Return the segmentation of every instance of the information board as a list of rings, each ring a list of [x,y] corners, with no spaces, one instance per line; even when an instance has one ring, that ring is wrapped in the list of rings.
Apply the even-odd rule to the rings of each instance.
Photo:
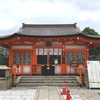
[[[92,88],[100,88],[100,62],[98,61],[87,61],[88,77],[89,83],[89,87]]]

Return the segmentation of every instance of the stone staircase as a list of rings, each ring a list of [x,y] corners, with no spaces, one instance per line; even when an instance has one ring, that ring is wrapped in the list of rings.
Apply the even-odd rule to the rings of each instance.
[[[71,76],[73,75],[69,76],[71,75],[66,76],[68,75],[62,76],[58,76],[60,75],[56,76],[21,76],[21,78],[19,82],[18,84],[17,82],[17,86],[62,86],[65,79],[66,81],[67,86],[77,86],[78,84],[76,78],[76,76],[75,75]]]

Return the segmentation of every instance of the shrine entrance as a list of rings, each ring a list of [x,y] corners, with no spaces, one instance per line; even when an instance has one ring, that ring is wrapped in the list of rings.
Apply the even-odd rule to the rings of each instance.
[[[84,69],[85,61],[85,52],[66,52],[66,69],[68,74],[78,74],[79,72],[79,68],[81,64],[83,71],[86,69]]]
[[[14,60],[13,61],[13,67],[18,67],[18,74],[31,74],[31,67],[32,63],[31,65],[32,60],[31,62],[32,58],[31,60],[32,55],[31,52],[14,52],[13,55]]]

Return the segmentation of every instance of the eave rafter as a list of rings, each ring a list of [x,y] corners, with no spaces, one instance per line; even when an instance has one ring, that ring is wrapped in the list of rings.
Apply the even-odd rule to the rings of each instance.
[[[13,43],[16,41],[17,41],[21,38],[17,37],[13,37],[13,38],[0,41],[0,45],[7,48],[11,48],[10,47],[12,44]]]
[[[6,43],[10,42],[13,42],[19,39],[17,38],[19,37],[14,37],[14,38],[4,40],[3,39],[0,43],[8,42]]]
[[[80,40],[86,42],[90,43],[90,42],[99,44],[100,42],[100,40],[94,39],[90,39],[82,37],[80,37]]]
[[[75,40],[86,43],[86,45],[89,45],[89,47],[94,47],[99,45],[100,44],[100,40],[95,40],[97,39],[93,40],[95,39],[88,39],[80,36],[75,38],[77,39]]]
[[[3,46],[8,47],[15,43],[16,46],[17,45],[19,44],[16,44],[18,41],[20,45],[21,44],[25,45],[25,42],[32,42],[32,44],[31,45],[37,42],[46,41],[56,41],[64,43],[65,42],[74,41],[74,44],[77,44],[78,42],[82,42],[89,46],[89,47],[93,47],[99,45],[100,44],[100,40],[99,39],[95,40],[97,39],[86,38],[82,36],[72,36],[68,37],[70,36],[66,37],[68,36],[64,37],[51,37],[53,38],[49,37],[43,37],[45,38],[41,37],[43,38],[33,37],[28,37],[21,36],[17,36],[10,38],[2,40],[1,42],[0,40],[0,45]],[[30,45],[29,43],[28,45]]]

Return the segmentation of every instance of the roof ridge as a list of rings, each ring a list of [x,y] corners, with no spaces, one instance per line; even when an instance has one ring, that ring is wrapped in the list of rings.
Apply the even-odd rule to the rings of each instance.
[[[76,29],[76,24],[78,23],[70,24],[28,24],[22,23],[22,28],[29,27],[45,27],[43,26],[48,27],[52,27],[50,26],[55,27],[62,27],[60,26],[65,27],[63,26],[68,27],[75,27]]]

